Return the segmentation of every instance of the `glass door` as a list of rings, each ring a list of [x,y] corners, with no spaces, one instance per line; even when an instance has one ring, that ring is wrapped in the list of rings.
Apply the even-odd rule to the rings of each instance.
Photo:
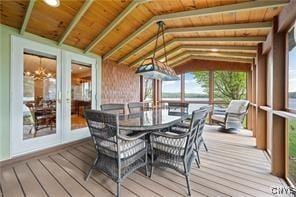
[[[11,143],[11,155],[13,156],[37,150],[55,145],[61,143],[61,64],[60,50],[52,47],[17,37],[13,37],[12,40],[13,46],[11,58]]]
[[[65,118],[64,123],[64,128],[63,137],[64,141],[70,141],[83,138],[89,136],[89,132],[86,121],[84,115],[84,111],[87,109],[96,109],[97,101],[96,97],[97,93],[96,88],[96,59],[69,52],[63,52],[63,57],[65,57],[63,62],[65,75],[63,83],[63,100],[64,108],[63,117]]]

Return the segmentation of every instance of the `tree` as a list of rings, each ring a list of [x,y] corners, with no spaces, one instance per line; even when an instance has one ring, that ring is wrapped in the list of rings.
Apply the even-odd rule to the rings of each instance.
[[[241,99],[245,99],[246,97],[246,73],[242,72],[241,72],[218,71],[214,73],[214,97],[217,98],[221,99],[226,102],[230,102],[232,100]],[[194,75],[194,79],[205,89],[205,91],[209,92],[209,77],[208,72],[194,72],[193,75]]]

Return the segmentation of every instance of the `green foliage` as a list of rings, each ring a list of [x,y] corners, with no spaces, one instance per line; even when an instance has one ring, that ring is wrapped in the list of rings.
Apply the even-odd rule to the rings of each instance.
[[[214,96],[215,98],[219,98],[226,102],[230,102],[231,100],[240,99],[245,99],[246,97],[246,73],[242,72],[241,72],[218,71],[214,73]],[[193,74],[196,81],[201,84],[204,89],[208,92],[209,92],[209,77],[208,72],[194,72]]]
[[[288,134],[289,138],[288,136],[289,144],[289,156],[295,158],[296,158],[296,120],[290,120],[288,124]]]

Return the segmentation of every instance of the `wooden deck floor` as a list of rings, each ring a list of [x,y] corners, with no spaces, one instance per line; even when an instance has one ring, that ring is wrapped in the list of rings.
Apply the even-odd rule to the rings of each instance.
[[[262,151],[255,148],[255,139],[251,137],[249,131],[243,131],[239,134],[229,134],[217,132],[217,127],[207,127],[205,133],[205,139],[210,152],[201,152],[201,168],[199,169],[194,165],[191,178],[192,192],[192,196],[272,196],[271,187],[287,185],[283,180],[270,174],[270,162],[266,154]],[[99,172],[95,172],[91,179],[87,183],[84,179],[86,173],[95,155],[94,150],[89,141],[70,147],[42,156],[8,166],[2,168],[2,172],[0,196],[3,194],[8,197],[19,196],[99,196],[113,196],[116,192],[116,184],[103,174]],[[152,179],[147,178],[143,173],[139,172],[134,173],[124,181],[122,191],[122,196],[145,196],[149,197],[156,196],[186,196],[187,192],[186,187],[186,182],[183,177],[172,170],[162,170],[156,169]]]

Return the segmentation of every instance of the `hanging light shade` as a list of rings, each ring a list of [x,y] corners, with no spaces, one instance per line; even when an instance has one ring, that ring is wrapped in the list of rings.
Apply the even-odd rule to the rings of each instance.
[[[153,55],[152,57],[144,59],[142,63],[137,69],[136,74],[139,74],[146,78],[159,79],[164,81],[168,81],[179,80],[179,78],[176,74],[176,73],[172,68],[168,66],[167,61],[166,47],[164,37],[164,23],[163,21],[159,21],[157,22],[158,26],[158,31],[156,37],[156,41],[154,50]],[[160,36],[161,35],[162,35],[164,54],[165,62],[162,62],[156,59],[156,51],[158,47],[158,40]]]

